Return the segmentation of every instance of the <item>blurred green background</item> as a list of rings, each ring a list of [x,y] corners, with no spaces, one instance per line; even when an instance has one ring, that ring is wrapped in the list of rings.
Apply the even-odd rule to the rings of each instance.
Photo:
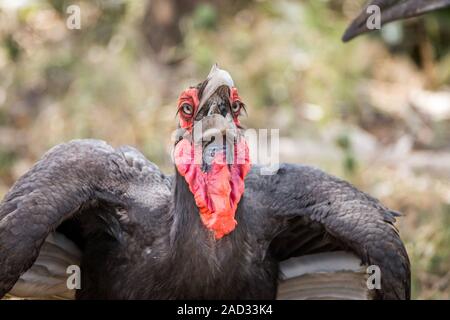
[[[4,195],[17,178],[23,173],[53,145],[76,138],[101,138],[115,146],[126,144],[134,145],[167,172],[174,170],[170,161],[171,133],[175,127],[176,100],[180,91],[203,80],[214,61],[231,73],[247,106],[249,116],[241,121],[248,128],[280,128],[280,157],[282,161],[309,163],[349,180],[361,189],[379,198],[388,206],[405,214],[398,224],[412,261],[413,281],[413,297],[420,299],[450,299],[450,10],[386,26],[383,31],[362,37],[343,45],[340,38],[347,24],[357,15],[364,2],[356,0],[272,1],[206,1],[184,0],[120,1],[0,0],[0,196]],[[66,7],[75,3],[81,7],[81,30],[68,30]]]

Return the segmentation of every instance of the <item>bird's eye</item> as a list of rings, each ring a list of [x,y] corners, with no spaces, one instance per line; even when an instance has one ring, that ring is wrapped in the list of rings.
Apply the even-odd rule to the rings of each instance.
[[[182,109],[183,114],[189,117],[193,115],[193,109],[192,105],[188,104],[183,104]]]
[[[238,114],[239,113],[241,108],[241,104],[238,102],[234,102],[232,105],[232,111],[234,114]]]

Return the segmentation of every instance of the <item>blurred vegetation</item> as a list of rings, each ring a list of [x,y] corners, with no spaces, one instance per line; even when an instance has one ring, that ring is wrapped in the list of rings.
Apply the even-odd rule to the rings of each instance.
[[[450,11],[446,11],[386,26],[383,31],[364,36],[344,46],[340,38],[346,26],[361,8],[364,1],[353,0],[289,1],[220,1],[171,0],[137,1],[110,0],[82,1],[36,0],[0,1],[0,197],[47,150],[56,144],[76,138],[101,138],[115,146],[126,144],[134,145],[167,172],[173,170],[170,160],[171,133],[175,126],[175,104],[179,91],[202,80],[214,61],[231,72],[247,107],[249,116],[242,121],[249,128],[280,128],[281,160],[313,164],[344,178],[377,197],[389,206],[404,213],[398,224],[410,255],[413,271],[413,297],[421,299],[450,299],[450,49]],[[66,7],[77,3],[81,8],[81,30],[66,29]]]

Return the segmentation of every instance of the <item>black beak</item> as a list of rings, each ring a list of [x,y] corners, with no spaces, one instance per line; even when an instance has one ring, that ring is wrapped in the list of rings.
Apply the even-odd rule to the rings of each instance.
[[[381,26],[387,23],[398,20],[418,16],[428,12],[444,8],[450,6],[450,0],[371,0],[369,3],[355,20],[351,24],[344,33],[342,40],[346,42],[363,33],[374,31],[368,28],[367,21],[373,13],[372,12],[368,13],[367,8],[371,5],[375,5],[380,8],[381,18]]]

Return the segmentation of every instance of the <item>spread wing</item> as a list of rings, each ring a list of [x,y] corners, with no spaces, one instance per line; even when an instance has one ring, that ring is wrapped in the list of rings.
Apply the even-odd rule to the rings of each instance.
[[[170,180],[161,173],[159,169],[134,148],[126,147],[115,149],[100,140],[78,140],[54,147],[28,172],[17,181],[0,204],[0,298],[9,292],[14,286],[13,293],[23,296],[38,296],[60,295],[66,297],[66,266],[79,262],[83,253],[65,237],[57,233],[51,233],[73,218],[89,215],[96,215],[106,222],[105,227],[112,237],[119,237],[128,232],[127,226],[141,219],[156,223],[162,219],[151,218],[152,214],[166,214],[170,196]],[[150,238],[152,230],[157,230],[162,226],[150,226],[148,232]],[[72,236],[80,237],[81,231],[71,230]],[[91,210],[100,207],[105,210]]]
[[[255,167],[247,177],[246,188],[251,189],[253,206],[265,211],[267,228],[271,242],[268,250],[271,255],[280,262],[281,280],[278,298],[337,298],[360,299],[364,298],[399,299],[410,299],[410,266],[407,253],[394,224],[396,213],[386,208],[377,200],[358,190],[348,183],[311,167],[285,164],[273,175],[261,175],[259,168]],[[381,289],[369,290],[366,282],[367,276],[366,267],[372,265],[379,267],[381,279]]]

